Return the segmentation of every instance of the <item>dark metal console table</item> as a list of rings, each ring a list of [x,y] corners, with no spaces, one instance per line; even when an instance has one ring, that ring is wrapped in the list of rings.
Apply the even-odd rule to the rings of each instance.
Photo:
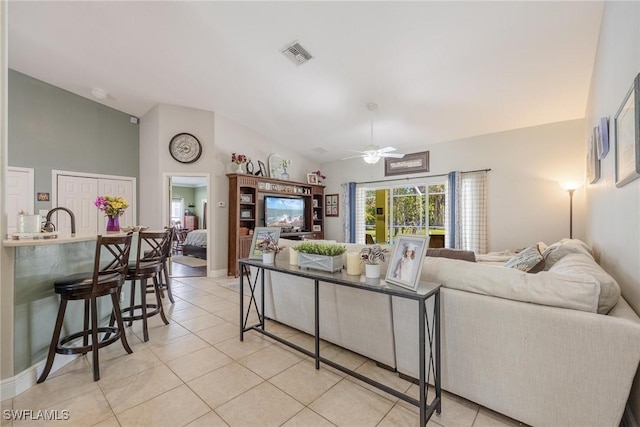
[[[428,289],[426,293],[417,293],[386,282],[381,279],[367,279],[363,276],[350,276],[343,272],[331,273],[300,268],[287,263],[275,264],[265,264],[258,260],[239,259],[240,272],[240,340],[243,341],[244,332],[252,330],[270,337],[315,359],[315,366],[317,370],[322,362],[418,407],[420,411],[420,425],[424,427],[434,411],[439,414],[441,410],[440,345],[440,284],[421,283],[420,290]],[[321,356],[320,349],[319,288],[322,282],[334,284],[418,301],[419,349],[419,401],[411,397]],[[265,270],[273,271],[313,280],[315,296],[315,352],[310,351],[265,330],[265,318],[264,297],[260,298],[259,305],[255,293],[259,281],[261,296],[265,296],[264,283]],[[245,314],[243,297],[245,278],[248,278],[251,295],[249,303]],[[436,396],[429,403],[427,385],[432,373]],[[253,305],[258,315],[259,323],[248,327],[247,323]],[[434,298],[433,310],[431,322],[427,314],[426,303],[429,298]],[[258,270],[251,284],[250,267],[254,267]],[[429,345],[429,357],[427,365],[425,345],[428,339]]]

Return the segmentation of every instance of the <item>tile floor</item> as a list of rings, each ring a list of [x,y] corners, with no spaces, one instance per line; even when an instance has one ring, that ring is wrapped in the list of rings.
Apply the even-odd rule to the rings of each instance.
[[[164,305],[171,324],[165,326],[157,316],[151,319],[150,342],[142,343],[140,321],[127,330],[127,337],[135,353],[128,355],[118,343],[102,349],[100,353],[101,381],[94,382],[87,357],[78,358],[50,376],[44,383],[33,387],[13,399],[2,401],[2,410],[18,409],[68,411],[70,420],[42,422],[2,420],[2,426],[19,426],[35,424],[108,427],[115,426],[305,426],[413,426],[419,424],[417,408],[328,367],[315,370],[312,359],[254,332],[246,333],[244,343],[238,340],[239,323],[237,279],[174,278],[173,286],[176,303]],[[429,426],[513,426],[519,423],[459,397],[444,392],[441,416],[432,416]],[[399,390],[417,396],[417,387],[363,357],[327,343],[322,342],[323,355]],[[270,323],[268,329],[306,348],[313,349],[313,338],[280,324]]]

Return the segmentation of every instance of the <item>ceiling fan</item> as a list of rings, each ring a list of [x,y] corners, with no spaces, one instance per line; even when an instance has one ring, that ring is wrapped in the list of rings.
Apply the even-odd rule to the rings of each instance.
[[[397,153],[390,153],[396,149],[392,147],[387,147],[381,148],[373,143],[373,112],[377,110],[378,105],[374,103],[368,103],[367,106],[368,110],[372,112],[371,121],[371,144],[363,149],[362,151],[354,150],[350,150],[361,154],[359,155],[344,158],[340,160],[345,160],[360,157],[362,157],[367,164],[375,164],[383,157],[402,158],[405,154]]]

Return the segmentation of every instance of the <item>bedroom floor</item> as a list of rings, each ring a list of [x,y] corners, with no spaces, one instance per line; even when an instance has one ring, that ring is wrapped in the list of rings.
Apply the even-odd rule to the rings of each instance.
[[[175,278],[194,277],[206,277],[206,266],[198,267],[192,267],[175,262],[172,262],[172,271],[171,275]]]
[[[1,410],[68,410],[70,420],[57,422],[66,426],[288,426],[409,426],[419,424],[416,408],[326,366],[316,371],[311,359],[254,332],[249,332],[242,343],[238,340],[238,278],[186,278],[172,280],[176,304],[170,304],[166,298],[164,308],[171,323],[165,326],[156,315],[150,322],[150,342],[143,343],[140,321],[127,329],[127,337],[135,353],[128,355],[117,343],[100,350],[101,381],[93,382],[89,359],[85,356],[78,358],[51,375],[44,383],[32,387],[15,398],[2,401]],[[446,426],[474,427],[491,426],[501,427],[522,425],[517,422],[457,396],[443,392],[443,414],[433,416],[428,425],[433,427]],[[326,342],[321,342],[324,355],[403,392],[416,393],[417,387],[363,357]],[[314,346],[312,337],[283,325],[270,323],[268,329],[302,346]],[[0,424],[12,426],[32,425],[29,421],[11,421],[3,417]]]

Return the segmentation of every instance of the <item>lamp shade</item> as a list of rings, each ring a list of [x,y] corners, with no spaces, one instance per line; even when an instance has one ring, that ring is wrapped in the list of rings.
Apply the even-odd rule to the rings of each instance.
[[[558,183],[565,191],[575,190],[581,187],[582,183],[575,181],[563,181]]]

